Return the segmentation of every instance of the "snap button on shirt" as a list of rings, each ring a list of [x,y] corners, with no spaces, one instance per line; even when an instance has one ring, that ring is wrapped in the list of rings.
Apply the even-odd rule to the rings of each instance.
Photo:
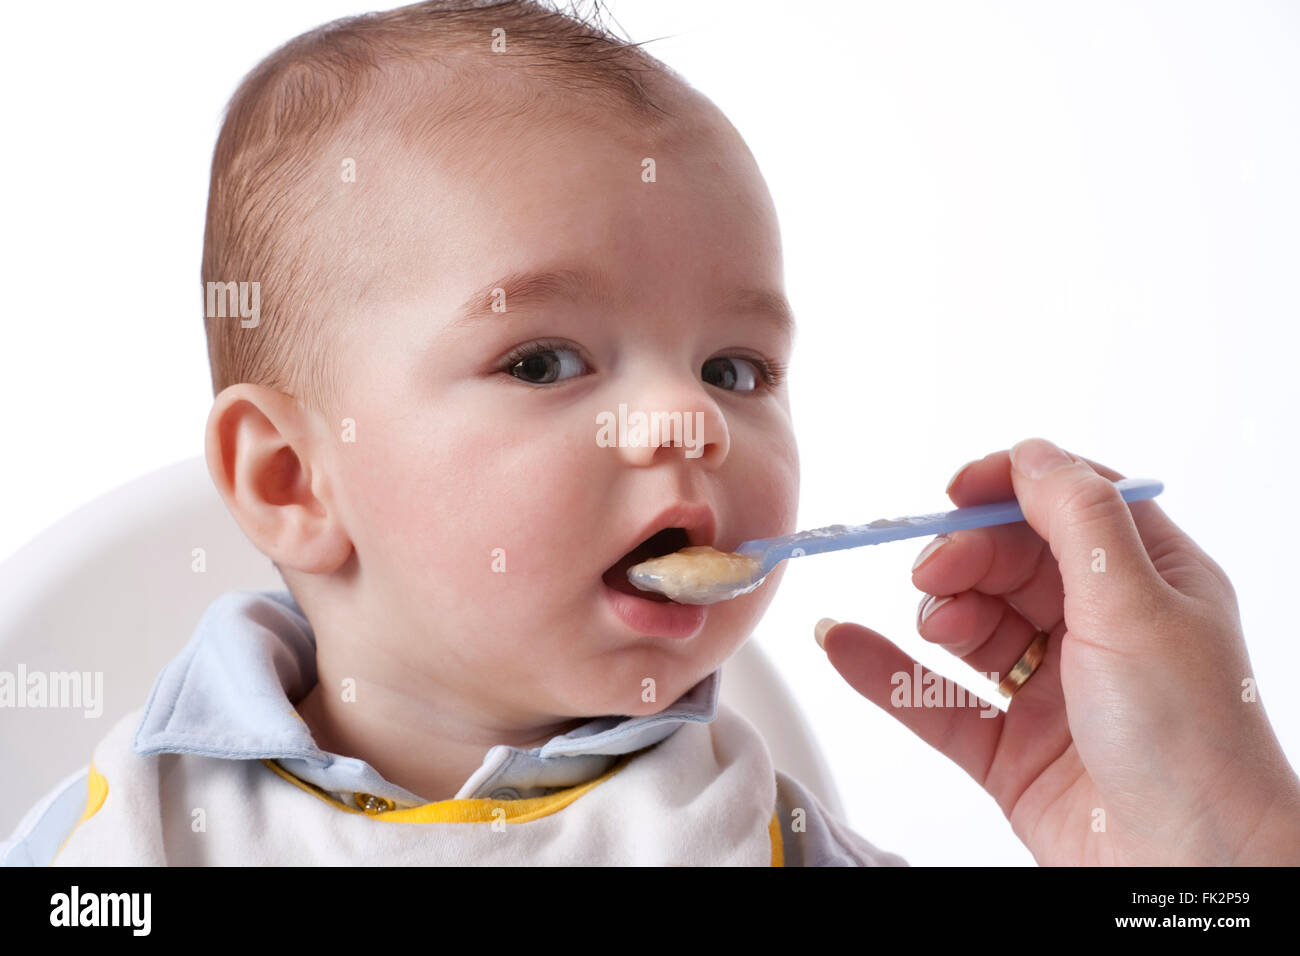
[[[499,788],[491,792],[491,799],[503,800],[510,799],[519,799],[521,794],[514,788],[504,787],[506,788]]]
[[[374,795],[357,792],[353,795],[359,808],[368,813],[376,813],[390,811],[396,806],[391,800]]]

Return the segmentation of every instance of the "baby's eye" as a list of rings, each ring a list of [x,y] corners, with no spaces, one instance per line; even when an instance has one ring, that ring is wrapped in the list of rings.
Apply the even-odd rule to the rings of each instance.
[[[736,357],[721,357],[707,361],[702,368],[702,374],[706,382],[725,389],[737,391],[751,391],[757,388],[758,379],[765,377],[763,371],[756,362]]]
[[[587,366],[574,349],[549,345],[543,343],[523,350],[507,359],[507,371],[513,376],[529,384],[547,384],[581,374]]]

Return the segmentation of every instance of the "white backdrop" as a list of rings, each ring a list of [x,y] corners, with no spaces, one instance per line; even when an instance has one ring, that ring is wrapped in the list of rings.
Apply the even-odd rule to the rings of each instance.
[[[936,2],[925,0],[799,4],[742,0],[612,0],[616,21],[649,50],[714,99],[746,138],[773,191],[784,234],[788,291],[801,325],[790,379],[803,465],[801,528],[948,509],[944,484],[959,464],[1037,434],[1135,477],[1164,480],[1161,506],[1225,568],[1237,588],[1260,693],[1292,764],[1300,763],[1300,700],[1286,689],[1300,661],[1288,592],[1300,564],[1279,513],[1300,459],[1295,440],[1300,192],[1300,5],[1290,2]],[[7,97],[3,153],[6,319],[0,357],[0,399],[9,436],[0,477],[0,559],[84,500],[159,466],[200,453],[210,393],[198,280],[208,173],[221,111],[242,75],[273,48],[306,28],[370,8],[345,0],[224,0],[220,5],[158,3],[19,5],[5,11],[10,44],[0,66]],[[917,637],[910,564],[928,538],[793,562],[757,636],[799,695],[833,765],[854,828],[915,864],[1033,863],[994,804],[970,778],[844,684],[813,642],[812,625],[822,615],[869,624],[950,677],[971,674]]]

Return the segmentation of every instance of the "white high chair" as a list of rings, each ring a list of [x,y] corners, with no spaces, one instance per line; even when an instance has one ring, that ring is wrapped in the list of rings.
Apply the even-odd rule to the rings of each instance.
[[[0,708],[0,841],[7,837],[30,808],[57,783],[87,763],[96,744],[124,714],[144,704],[157,674],[189,639],[204,609],[228,590],[286,587],[270,561],[248,541],[213,487],[203,457],[194,457],[144,475],[86,504],[39,535],[0,566],[0,672],[103,672],[102,715],[88,718],[80,708]],[[767,740],[775,765],[807,786],[841,820],[844,811],[822,753],[789,689],[756,642],[750,640],[724,665],[720,699],[750,720]],[[193,570],[195,548],[203,548],[206,570]]]

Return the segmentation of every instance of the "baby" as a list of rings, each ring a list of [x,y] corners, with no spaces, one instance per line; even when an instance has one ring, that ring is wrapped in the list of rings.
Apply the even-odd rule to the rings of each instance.
[[[148,704],[121,722],[97,748],[86,773],[42,802],[0,855],[35,864],[901,864],[834,819],[804,786],[777,769],[755,728],[717,700],[721,665],[742,646],[774,595],[781,569],[752,593],[711,606],[682,605],[632,587],[625,571],[640,560],[695,545],[731,551],[743,541],[793,532],[800,475],[785,378],[793,334],[775,209],[750,151],[721,112],[666,66],[595,26],[527,1],[473,6],[431,2],[332,23],[294,39],[255,67],[232,98],[214,154],[202,273],[215,401],[206,428],[206,455],[217,490],[249,539],[276,564],[288,591],[228,593],[211,606],[184,652],[159,675]]]

